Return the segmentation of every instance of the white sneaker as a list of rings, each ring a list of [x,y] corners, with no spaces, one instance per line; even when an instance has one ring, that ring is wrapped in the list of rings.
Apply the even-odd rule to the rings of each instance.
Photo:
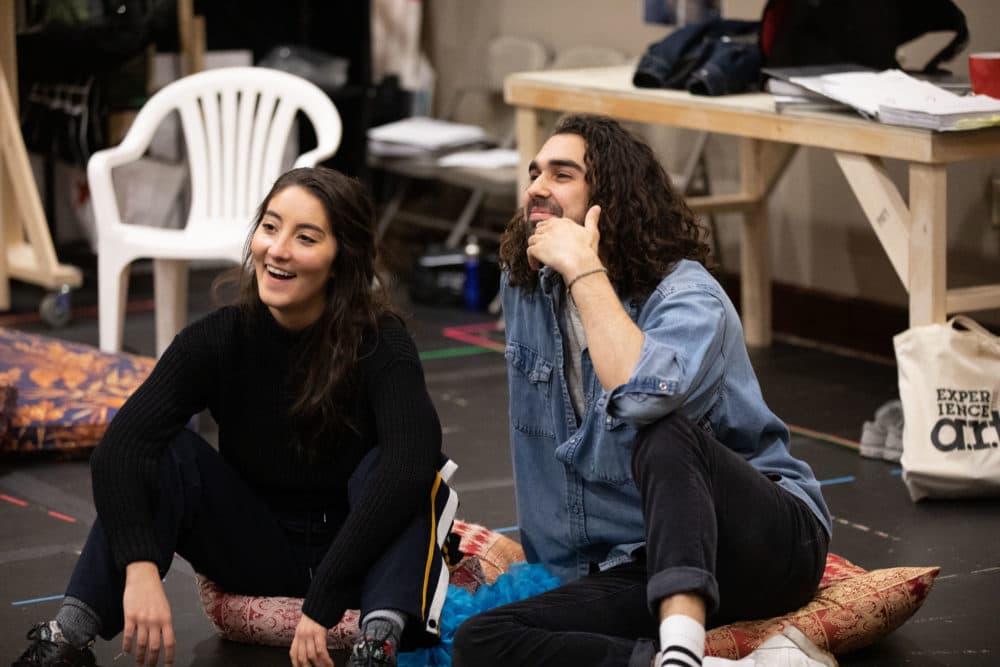
[[[859,452],[862,457],[899,462],[902,452],[903,411],[900,399],[895,399],[887,402],[876,410],[874,421],[864,421],[862,429]]]
[[[864,421],[860,441],[859,453],[863,457],[874,459],[883,459],[885,454],[886,447],[887,431],[882,425],[875,421]]]
[[[739,660],[731,660],[707,656],[703,659],[702,667],[837,667],[838,663],[832,654],[818,647],[795,626],[787,626],[778,634],[768,639],[747,656]]]
[[[899,398],[886,403],[877,410],[875,414],[876,423],[880,425],[886,434],[883,459],[893,462],[899,462],[903,450],[902,435],[904,420],[902,406]]]

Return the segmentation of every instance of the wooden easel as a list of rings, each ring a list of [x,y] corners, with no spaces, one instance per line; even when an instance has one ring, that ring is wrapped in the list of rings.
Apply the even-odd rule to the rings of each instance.
[[[63,286],[78,287],[82,284],[82,274],[78,268],[58,262],[40,198],[30,165],[18,118],[16,99],[17,89],[16,39],[14,23],[14,0],[0,0],[0,25],[5,28],[0,39],[0,245],[0,310],[9,310],[11,306],[9,279],[16,278],[54,290]]]
[[[206,43],[206,30],[204,16],[194,15],[193,4],[194,0],[178,0],[177,6],[181,64],[181,75],[184,76],[204,70]]]

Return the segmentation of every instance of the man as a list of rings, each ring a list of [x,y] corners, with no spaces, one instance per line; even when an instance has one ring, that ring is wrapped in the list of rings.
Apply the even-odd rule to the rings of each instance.
[[[829,513],[810,467],[789,455],[787,426],[766,407],[746,351],[738,315],[719,284],[704,267],[708,252],[701,230],[649,148],[609,118],[572,115],[563,119],[530,165],[530,185],[501,242],[510,403],[510,424],[520,533],[528,561],[544,563],[567,583],[553,591],[473,617],[458,630],[454,646],[455,665],[609,665],[679,665],[724,664],[703,656],[705,628],[739,620],[767,617],[794,610],[812,598],[824,570],[831,528]],[[753,656],[755,664],[830,665],[804,637],[776,637]]]

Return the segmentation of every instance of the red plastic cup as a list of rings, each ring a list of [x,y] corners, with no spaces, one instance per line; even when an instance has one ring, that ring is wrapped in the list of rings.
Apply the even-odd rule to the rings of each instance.
[[[971,85],[974,93],[981,94],[1000,99],[1000,52],[981,52],[969,55],[969,71]]]

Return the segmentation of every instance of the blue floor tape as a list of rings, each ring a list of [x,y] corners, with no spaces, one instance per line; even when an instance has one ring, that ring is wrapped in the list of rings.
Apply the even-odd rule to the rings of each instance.
[[[15,601],[11,602],[11,605],[14,606],[26,605],[35,603],[55,600],[64,598],[65,596],[62,594],[58,595]]]
[[[820,480],[819,482],[821,486],[825,486],[856,482],[856,476],[845,476],[843,477],[833,478],[825,480]]]

